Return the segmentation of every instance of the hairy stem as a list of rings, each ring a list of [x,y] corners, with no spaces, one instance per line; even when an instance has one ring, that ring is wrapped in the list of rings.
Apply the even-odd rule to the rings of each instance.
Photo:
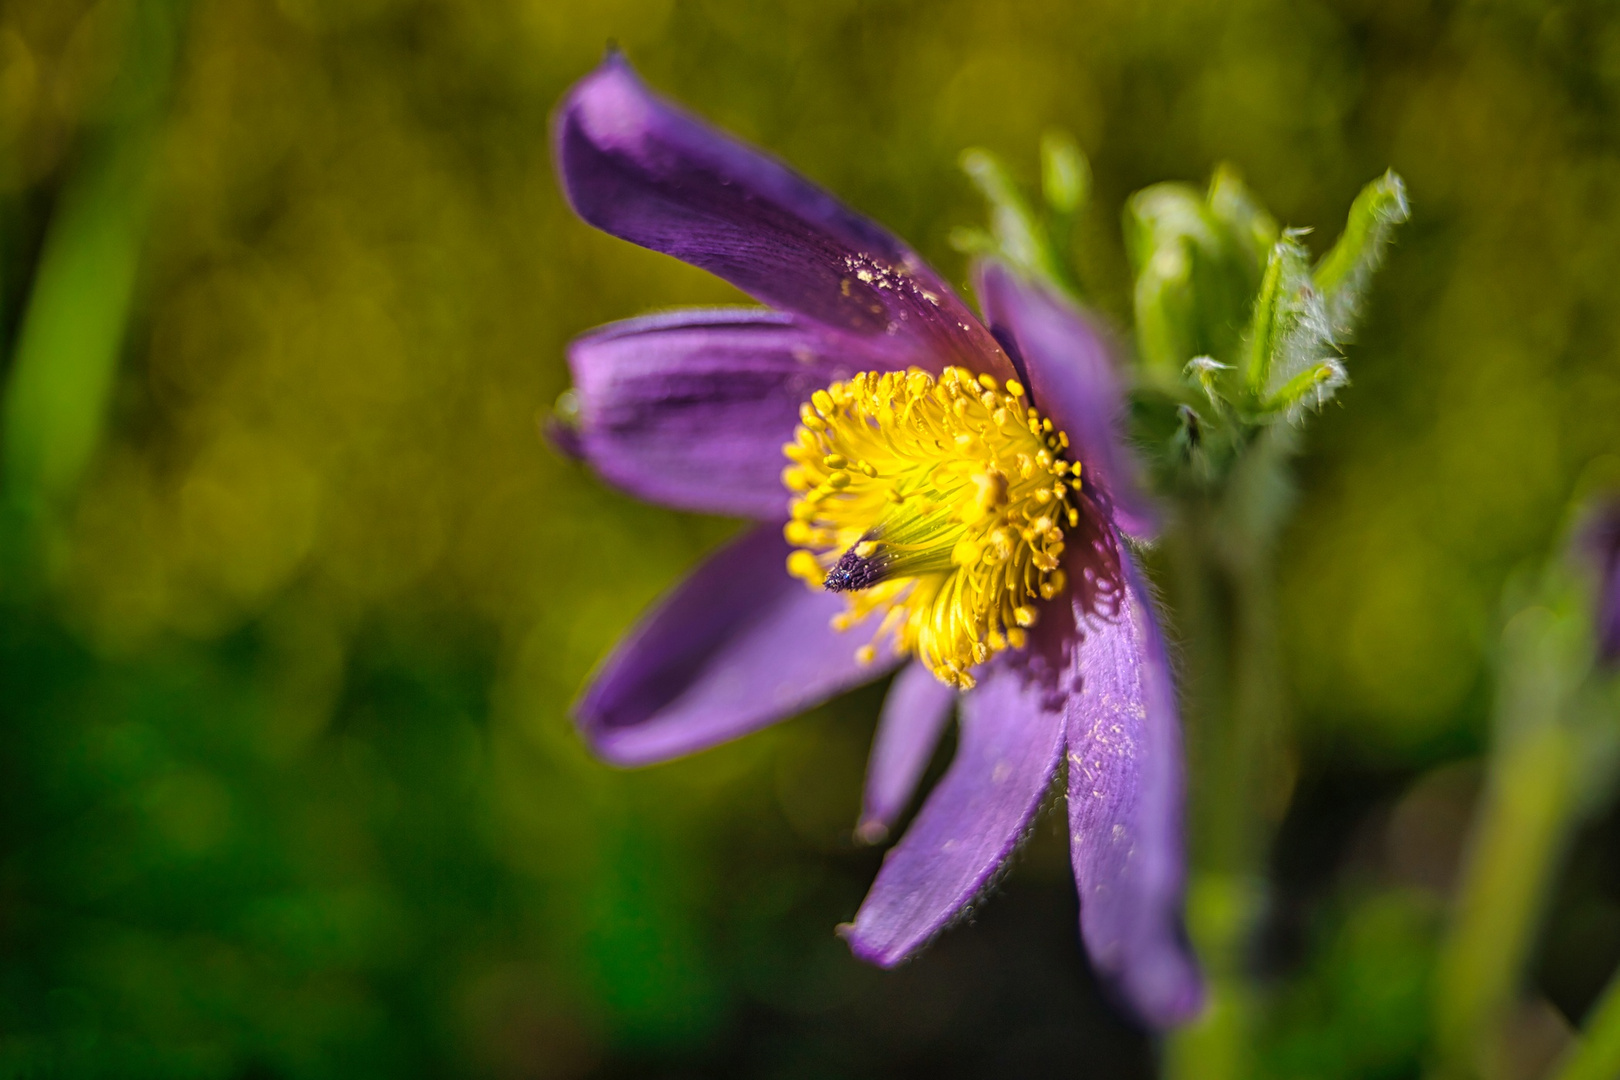
[[[1219,499],[1182,499],[1176,530],[1168,540],[1186,665],[1186,700],[1189,725],[1191,887],[1189,901],[1189,925],[1209,979],[1210,1007],[1198,1022],[1174,1036],[1168,1048],[1166,1074],[1179,1080],[1238,1080],[1252,1075],[1257,1005],[1249,960],[1265,899],[1265,867],[1276,824],[1288,797],[1289,779],[1285,763],[1286,717],[1281,689],[1275,586],[1275,533],[1281,522],[1283,458],[1259,452],[1252,463],[1267,472],[1257,483],[1228,485]]]

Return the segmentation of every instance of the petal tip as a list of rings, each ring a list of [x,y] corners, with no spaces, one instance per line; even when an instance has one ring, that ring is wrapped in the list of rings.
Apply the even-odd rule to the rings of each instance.
[[[566,420],[555,413],[541,415],[538,424],[542,440],[562,457],[574,462],[584,462],[586,455],[582,434],[577,425]]]
[[[1181,957],[1175,965],[1178,970],[1168,974],[1166,981],[1170,989],[1161,988],[1152,1000],[1137,1003],[1137,1010],[1144,1023],[1157,1030],[1167,1030],[1188,1024],[1198,1019],[1206,1006],[1206,994],[1202,977],[1190,959]]]
[[[836,935],[846,942],[856,959],[886,970],[893,969],[909,957],[910,952],[877,946],[865,939],[857,922],[847,922],[838,925],[835,929]]]
[[[889,827],[887,823],[875,817],[865,817],[858,825],[855,831],[855,837],[861,843],[868,846],[872,846],[883,843],[889,837]]]

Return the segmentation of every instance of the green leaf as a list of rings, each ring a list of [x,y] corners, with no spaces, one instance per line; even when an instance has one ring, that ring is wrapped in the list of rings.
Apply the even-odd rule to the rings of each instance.
[[[949,242],[955,250],[974,257],[995,254],[997,250],[996,240],[986,230],[971,226],[957,226],[952,229],[949,235]]]
[[[998,252],[1017,268],[1027,273],[1045,276],[1047,269],[1047,255],[1041,229],[1021,191],[1000,160],[988,151],[975,148],[964,151],[961,157],[961,167],[989,203],[992,231]]]
[[[1203,192],[1183,183],[1165,183],[1146,188],[1128,199],[1124,216],[1127,250],[1136,273],[1135,310],[1139,351],[1146,363],[1178,376],[1193,357],[1208,356],[1230,367],[1240,365],[1240,331],[1247,322],[1259,276],[1259,259],[1249,254],[1226,220],[1217,215]]]
[[[1216,169],[1212,178],[1207,199],[1212,214],[1227,227],[1232,236],[1258,269],[1280,234],[1278,223],[1246,186],[1234,167],[1223,162]]]
[[[1344,381],[1344,373],[1320,292],[1314,286],[1308,270],[1308,254],[1299,240],[1302,230],[1285,230],[1272,249],[1255,302],[1244,344],[1243,383],[1246,398],[1265,412],[1288,410],[1310,403],[1308,397],[1319,403]]]
[[[1372,275],[1381,262],[1396,226],[1409,220],[1410,212],[1403,181],[1391,170],[1364,188],[1352,205],[1345,230],[1335,245],[1323,258],[1314,271],[1316,286],[1323,296],[1327,315],[1336,339],[1342,342],[1350,340]]]
[[[1271,249],[1255,300],[1246,341],[1243,368],[1244,385],[1250,397],[1259,397],[1268,390],[1273,365],[1288,338],[1299,325],[1303,312],[1300,296],[1310,286],[1307,252],[1291,231],[1275,242]],[[1283,379],[1293,378],[1293,374],[1284,374]]]
[[[1091,183],[1091,172],[1088,160],[1070,135],[1053,131],[1043,135],[1041,147],[1042,169],[1042,191],[1048,206],[1057,214],[1067,218],[1075,215],[1088,197]]]

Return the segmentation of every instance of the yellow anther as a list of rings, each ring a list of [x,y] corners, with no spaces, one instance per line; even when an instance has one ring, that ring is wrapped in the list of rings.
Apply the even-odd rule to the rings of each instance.
[[[819,587],[825,578],[825,572],[816,558],[811,552],[801,549],[790,553],[787,562],[787,568],[790,575]]]
[[[1066,583],[1055,569],[1063,535],[1053,521],[1077,522],[1078,516],[1062,478],[1078,470],[1060,454],[1050,424],[1024,401],[1024,386],[952,367],[935,377],[924,371],[865,373],[817,391],[801,412],[796,441],[783,449],[792,464],[783,479],[797,494],[783,535],[798,549],[789,559],[789,572],[820,589],[830,568],[853,556],[866,587],[846,592],[848,606],[833,624],[846,629],[876,616],[876,630],[860,657],[868,663],[886,639],[898,654],[918,656],[944,683],[964,688],[975,684],[971,669],[1004,649],[1024,647],[1040,601],[1057,598]]]
[[[873,663],[876,657],[876,649],[870,644],[866,644],[857,648],[855,655],[858,663],[865,665]]]
[[[973,474],[972,480],[977,489],[976,502],[982,513],[988,513],[1005,507],[1009,500],[1010,485],[1007,477],[999,470],[993,468],[985,472]]]

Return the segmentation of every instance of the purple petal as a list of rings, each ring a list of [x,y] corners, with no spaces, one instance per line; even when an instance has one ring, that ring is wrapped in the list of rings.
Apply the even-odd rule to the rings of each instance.
[[[1062,617],[1043,620],[1026,651],[1006,654],[983,671],[978,687],[962,697],[959,747],[949,769],[899,843],[891,850],[853,923],[840,929],[857,956],[888,968],[907,958],[965,910],[1003,866],[1036,814],[1062,756],[1064,737],[1062,685],[1069,662],[1063,651],[1072,643],[1072,623],[1065,632]]]
[[[841,634],[830,628],[830,619],[845,607],[841,596],[811,590],[784,570],[789,549],[777,525],[760,525],[713,555],[657,605],[601,665],[575,709],[576,721],[595,752],[615,765],[641,765],[683,756],[763,727],[885,673],[897,661],[881,649],[875,663],[860,664],[854,654],[865,639],[862,626]]]
[[[563,450],[588,461],[607,480],[642,499],[682,509],[777,520],[785,519],[790,498],[779,477],[787,463],[781,448],[794,437],[799,408],[818,389],[863,370],[889,370],[885,356],[865,353],[861,340],[777,311],[732,308],[683,310],[614,323],[579,337],[570,345],[569,356],[579,408],[576,425],[552,435]]]
[[[988,321],[1004,341],[1011,340],[1027,376],[1033,404],[1070,436],[1073,456],[1081,463],[1083,481],[1124,531],[1137,537],[1155,533],[1155,514],[1136,482],[1137,465],[1122,437],[1123,396],[1110,354],[1097,329],[1071,304],[1044,287],[1023,280],[999,262],[985,261],[976,268],[976,288]]]
[[[886,697],[869,760],[862,812],[857,834],[866,843],[881,843],[912,799],[958,696],[955,689],[941,682],[924,664],[913,661],[900,671]]]
[[[933,370],[952,362],[1010,377],[1011,368],[994,339],[938,275],[902,242],[778,161],[722,133],[650,92],[616,53],[572,89],[560,107],[554,126],[555,152],[565,191],[575,211],[587,222],[611,234],[709,270],[766,303],[870,339],[908,362]]]
[[[1144,1022],[1161,1029],[1190,1020],[1202,1005],[1201,980],[1184,932],[1184,785],[1181,739],[1173,684],[1162,641],[1141,575],[1115,537],[1104,532],[1094,544],[1075,543],[1068,560],[1081,639],[1077,652],[1081,682],[1068,710],[1068,795],[1073,866],[1080,895],[1082,934],[1096,970]]]

